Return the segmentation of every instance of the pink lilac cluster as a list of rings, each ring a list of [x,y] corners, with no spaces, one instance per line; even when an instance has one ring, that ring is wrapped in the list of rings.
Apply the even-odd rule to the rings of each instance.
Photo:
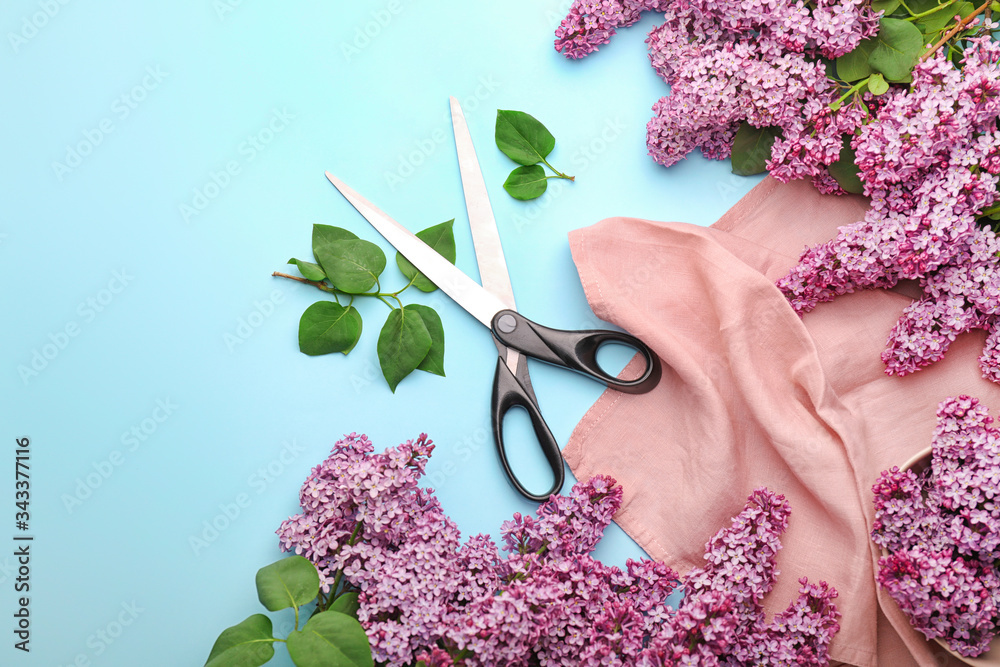
[[[425,435],[379,454],[374,454],[374,446],[366,436],[352,433],[337,442],[328,458],[313,469],[300,490],[299,500],[303,512],[283,522],[277,532],[281,539],[281,548],[306,557],[318,567],[323,593],[331,592],[338,571],[353,579],[363,571],[377,570],[385,553],[405,543],[412,530],[427,535],[437,534],[439,527],[428,523],[439,517],[447,522],[433,493],[416,486],[434,446]]]
[[[571,58],[581,58],[606,43],[617,27],[633,24],[643,10],[663,11],[665,22],[652,30],[646,39],[653,67],[672,91],[654,104],[654,118],[647,124],[647,146],[654,161],[670,167],[698,147],[708,159],[728,158],[737,129],[744,122],[759,128],[780,128],[781,136],[770,150],[769,171],[782,180],[809,176],[825,192],[843,192],[826,168],[839,159],[843,148],[842,135],[852,133],[866,117],[859,105],[846,105],[833,112],[831,105],[840,93],[818,57],[835,58],[853,50],[863,40],[878,30],[878,15],[865,0],[820,0],[808,6],[788,0],[737,0],[618,1],[577,0],[556,32],[555,48]]]
[[[992,229],[978,227],[976,218],[997,199],[997,184],[1000,171],[1000,44],[987,38],[969,40],[961,69],[956,67],[941,53],[914,67],[911,88],[895,88],[882,97],[875,119],[862,127],[853,141],[861,180],[872,204],[863,220],[841,228],[835,239],[807,249],[778,285],[797,312],[803,313],[837,296],[863,289],[892,287],[901,280],[916,279],[925,295],[907,308],[889,336],[883,359],[889,374],[904,375],[940,359],[957,334],[977,328],[990,332],[980,364],[986,378],[1000,382],[996,318],[1000,303],[1000,274],[997,267],[1000,245]]]
[[[487,535],[474,535],[462,543],[457,526],[445,515],[432,492],[417,486],[433,446],[424,436],[377,455],[367,437],[351,434],[336,444],[329,458],[314,469],[299,494],[304,512],[283,522],[278,531],[283,549],[296,551],[316,563],[329,596],[347,588],[360,591],[358,616],[369,637],[375,661],[393,667],[421,663],[429,667],[511,665],[571,666],[762,665],[824,665],[839,616],[832,587],[802,580],[798,599],[767,622],[760,604],[778,576],[774,561],[790,510],[784,498],[765,489],[754,490],[742,512],[707,544],[706,564],[683,579],[684,596],[675,610],[666,601],[681,581],[676,573],[660,561],[628,560],[625,569],[602,564],[591,555],[621,503],[623,490],[610,478],[598,475],[541,505],[534,516],[517,514],[502,525],[500,548]]]
[[[964,396],[945,400],[939,405],[930,466],[919,472],[895,467],[882,473],[873,488],[876,517],[872,533],[873,540],[889,554],[880,558],[878,580],[908,616],[914,626],[928,638],[939,638],[962,656],[978,656],[989,648],[1000,621],[1000,574],[997,569],[1000,545],[1000,433],[991,425],[992,419],[977,399]]]

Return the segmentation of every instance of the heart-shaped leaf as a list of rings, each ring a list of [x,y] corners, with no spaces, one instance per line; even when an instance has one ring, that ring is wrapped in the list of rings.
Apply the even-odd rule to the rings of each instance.
[[[259,600],[270,612],[292,607],[300,607],[317,597],[319,590],[319,577],[315,566],[303,556],[290,556],[262,568],[256,574],[256,584]]]
[[[456,248],[453,229],[454,219],[438,224],[416,233],[415,235],[453,264],[456,260]],[[424,292],[432,292],[438,287],[419,271],[401,254],[397,252],[396,258],[397,266],[407,279],[412,280],[415,287]]]
[[[292,258],[286,263],[296,265],[302,276],[309,280],[318,281],[323,281],[326,277],[326,275],[321,267],[317,264]]]
[[[383,252],[376,244],[360,239],[345,239],[324,243],[314,250],[319,264],[337,289],[350,294],[361,294],[371,289],[376,283],[386,264],[386,258]]]
[[[543,168],[539,165],[530,165],[516,168],[511,172],[503,185],[504,189],[514,198],[523,201],[534,199],[544,193],[547,187],[547,179]]]
[[[441,376],[445,376],[444,365],[444,329],[439,315],[433,308],[418,304],[407,305],[407,310],[419,315],[425,326],[431,339],[431,346],[426,355],[417,367],[417,369]]]
[[[367,635],[358,621],[349,615],[330,610],[312,616],[301,631],[295,630],[287,637],[287,646],[289,654],[297,667],[373,667],[373,661]]]
[[[346,592],[340,594],[329,607],[329,611],[335,611],[346,614],[357,619],[357,614],[360,607],[358,592]]]
[[[496,144],[501,151],[517,163],[523,165],[533,165],[543,160],[554,149],[555,139],[545,126],[529,114],[520,111],[498,110],[495,134]]]
[[[859,81],[872,74],[872,69],[868,62],[869,57],[876,46],[875,38],[871,38],[862,41],[850,52],[841,56],[836,59],[836,72],[838,77],[847,82]]]
[[[872,69],[885,75],[886,80],[894,81],[906,77],[916,63],[924,47],[922,34],[919,29],[910,22],[901,19],[881,18],[879,33],[874,38],[875,46],[867,60]]]
[[[361,335],[362,329],[362,319],[360,313],[352,306],[344,307],[337,303],[329,301],[319,301],[307,308],[300,319],[299,332],[299,347],[301,352],[312,356],[338,352],[347,353],[355,346]]]
[[[271,620],[263,614],[256,614],[249,617],[242,622],[223,631],[215,642],[204,667],[259,667],[270,661],[274,654],[273,644],[274,640]]]
[[[312,234],[312,246],[315,257],[317,247],[336,241],[358,239],[356,235],[345,229],[333,226],[321,224],[314,224]]]
[[[780,128],[772,127],[757,128],[744,121],[735,135],[732,150],[732,173],[745,176],[758,174],[766,171],[766,161],[771,157],[771,149],[776,138],[780,136],[781,132]]]
[[[377,352],[384,377],[393,392],[400,381],[416,369],[427,355],[432,345],[432,339],[420,315],[415,311],[410,310],[411,306],[405,306],[390,313],[380,333],[377,343]]]

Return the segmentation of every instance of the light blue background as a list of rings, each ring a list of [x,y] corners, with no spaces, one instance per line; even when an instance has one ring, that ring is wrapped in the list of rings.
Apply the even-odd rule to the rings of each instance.
[[[587,304],[568,250],[567,232],[615,214],[709,224],[756,183],[696,156],[667,171],[646,157],[645,126],[655,99],[668,92],[648,63],[643,39],[658,17],[648,15],[597,54],[578,62],[567,61],[552,48],[553,33],[570,2],[515,0],[503,3],[386,1],[268,3],[261,0],[180,0],[170,3],[9,0],[0,9],[0,165],[0,351],[0,426],[5,454],[0,463],[0,664],[175,667],[202,664],[222,629],[260,610],[253,585],[255,571],[280,556],[274,529],[297,508],[298,486],[344,432],[366,432],[381,449],[427,432],[439,446],[428,468],[443,504],[465,534],[497,532],[514,511],[532,511],[502,477],[488,433],[488,405],[495,350],[487,331],[444,296],[405,295],[438,308],[446,330],[446,379],[417,372],[391,393],[376,368],[375,340],[387,311],[380,303],[361,303],[365,333],[352,354],[310,358],[297,351],[298,317],[323,294],[313,288],[270,276],[291,256],[309,259],[312,223],[338,224],[382,245],[390,258],[386,284],[398,280],[388,247],[322,177],[330,169],[414,231],[456,217],[459,268],[477,278],[448,117],[449,94],[463,102],[491,195],[521,313],[553,327],[600,326]],[[578,178],[532,203],[514,202],[500,187],[513,164],[493,146],[496,109],[526,110],[546,124],[558,140],[550,162]],[[14,651],[14,440],[31,437],[31,654]],[[571,374],[533,364],[533,377],[544,414],[561,444],[603,388]],[[620,564],[642,552],[614,526],[598,550],[604,561]],[[521,470],[546,467],[528,453],[520,459]],[[145,426],[144,441],[130,440],[128,431]],[[280,647],[274,665],[291,664]],[[212,537],[211,522],[229,526]],[[184,217],[181,206],[205,207]]]

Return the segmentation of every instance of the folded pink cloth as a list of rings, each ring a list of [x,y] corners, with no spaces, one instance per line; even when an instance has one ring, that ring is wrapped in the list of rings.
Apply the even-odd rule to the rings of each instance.
[[[852,293],[798,317],[774,284],[796,261],[805,246],[831,239],[839,226],[862,219],[869,202],[860,196],[823,196],[804,180],[783,185],[768,177],[710,228],[626,218],[611,218],[570,234],[571,249],[593,312],[646,341],[664,361],[664,377],[653,392],[635,396],[607,390],[579,423],[563,453],[578,479],[607,473],[623,484],[625,497],[616,521],[649,555],[683,571],[702,564],[705,542],[737,514],[754,487],[765,486],[788,497],[792,512],[777,563],[781,572],[766,605],[770,613],[784,609],[796,596],[799,577],[830,582],[838,591],[842,626],[830,650],[833,659],[857,666],[947,665],[951,659],[941,647],[924,639],[874,581],[878,552],[869,537],[874,514],[871,488],[881,470],[901,464],[931,442],[937,404],[947,396],[976,395],[995,410],[1000,404],[1000,387],[981,378],[977,360],[985,338],[981,332],[960,335],[941,362],[905,378],[886,377],[880,357],[890,329],[913,295],[901,290]]]

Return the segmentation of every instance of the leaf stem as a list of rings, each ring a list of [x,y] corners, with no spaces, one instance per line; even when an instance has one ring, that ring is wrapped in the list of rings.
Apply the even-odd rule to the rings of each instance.
[[[557,176],[559,178],[575,181],[575,177],[567,175],[561,172],[556,169],[543,157],[542,162],[552,170]]]
[[[397,296],[404,291],[414,284],[419,274],[415,273],[408,283],[402,288],[390,294],[390,296],[396,297]]]
[[[330,590],[330,597],[328,600],[328,604],[334,600],[337,594],[336,592],[339,587],[344,575],[343,567],[336,572],[334,582]],[[348,546],[353,546],[362,526],[362,522],[358,521],[350,537],[347,542]]]
[[[914,21],[928,15],[933,14],[956,3],[958,0],[948,0],[948,1],[922,13],[914,14],[905,4],[901,3],[911,15],[911,16],[903,20]]]
[[[314,281],[302,277],[290,275],[285,273],[275,271],[272,274],[273,277],[281,277],[293,280],[314,286],[324,291],[335,294],[339,293],[346,294],[321,281]]]
[[[275,271],[272,276],[285,278],[314,286],[323,291],[333,294],[335,298],[339,295],[344,295],[350,297],[352,304],[355,296],[368,296],[377,298],[392,309],[396,309],[382,297],[389,297],[393,299],[402,307],[402,302],[397,296],[403,291],[413,284],[416,276],[405,286],[396,292],[388,293],[384,293],[380,291],[356,294],[345,292],[334,287],[322,281],[314,281],[301,277]],[[376,282],[376,290],[379,289],[377,280]]]
[[[942,36],[942,38],[920,57],[919,62],[923,63],[936,52],[955,35],[969,24],[980,14],[986,11],[991,4],[991,0],[988,0],[971,14],[958,22],[954,27]]]
[[[365,296],[372,296],[376,298],[388,306],[392,310],[397,309],[383,297],[389,297],[395,300],[400,308],[404,307],[403,306],[401,300],[395,294],[389,293],[385,294],[381,293],[377,293],[373,294],[368,294]]]
[[[856,93],[863,87],[867,86],[869,82],[870,76],[863,79],[854,85],[830,106],[835,109],[839,108],[841,105],[847,98],[852,96]]]

